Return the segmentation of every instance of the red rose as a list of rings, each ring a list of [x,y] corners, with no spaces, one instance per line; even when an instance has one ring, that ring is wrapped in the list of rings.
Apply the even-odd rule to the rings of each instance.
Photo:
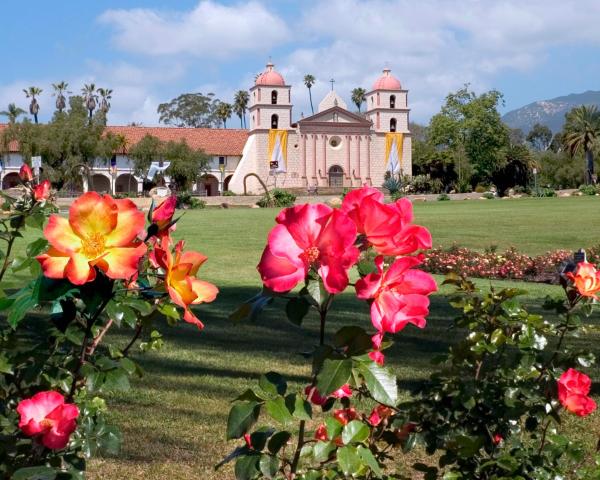
[[[33,174],[31,169],[28,164],[24,163],[21,167],[19,171],[19,175],[22,181],[25,182],[29,182],[33,180]]]
[[[579,416],[586,416],[593,412],[596,408],[596,404],[594,400],[588,396],[591,388],[591,381],[588,376],[571,368],[562,374],[558,382],[558,395],[560,403],[569,411]]]
[[[595,295],[600,289],[600,272],[596,270],[594,266],[587,262],[580,262],[574,275],[572,272],[567,273],[567,277],[572,280],[580,295],[588,297],[599,298]]]
[[[45,201],[49,198],[51,185],[48,180],[45,180],[33,188],[34,199],[39,202]]]
[[[351,407],[352,408],[334,410],[333,415],[334,418],[343,425],[345,425],[358,417],[358,415],[355,408]]]
[[[41,437],[41,442],[46,448],[59,450],[65,448],[69,441],[70,436],[76,428],[76,420],[79,415],[79,411],[76,405],[65,403],[64,396],[54,391],[38,392],[31,398],[22,400],[17,407],[17,411],[20,415],[19,426],[25,435],[32,437]]]

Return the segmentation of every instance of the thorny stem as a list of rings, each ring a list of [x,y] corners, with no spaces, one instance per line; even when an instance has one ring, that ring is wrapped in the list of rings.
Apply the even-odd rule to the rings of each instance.
[[[123,356],[127,356],[129,351],[131,348],[135,343],[139,337],[142,331],[143,327],[143,326],[142,322],[139,322],[134,335],[130,342],[128,344],[122,351]]]
[[[111,318],[110,317],[107,323],[100,332],[94,339],[88,350],[87,355],[90,356],[92,355],[102,340],[103,338],[114,322],[115,321]]]
[[[542,433],[542,437],[540,445],[538,452],[538,455],[540,455],[545,445],[546,441],[546,437],[548,429],[552,420],[550,417],[547,422],[544,428]]]
[[[72,400],[73,396],[74,396],[78,381],[80,378],[80,372],[85,362],[88,341],[94,324],[109,302],[112,298],[112,294],[105,299],[103,301],[96,311],[93,317],[88,320],[80,352],[78,365],[73,375],[73,379],[68,397],[68,400]]]
[[[10,256],[13,245],[14,242],[16,238],[15,236],[11,236],[9,240],[7,240],[7,248],[4,260],[2,267],[0,271],[0,280],[1,282],[7,269],[10,261]]]
[[[292,461],[289,478],[292,480],[295,478],[299,460],[300,456],[301,449],[304,443],[305,420],[300,421],[298,441],[295,453]]]

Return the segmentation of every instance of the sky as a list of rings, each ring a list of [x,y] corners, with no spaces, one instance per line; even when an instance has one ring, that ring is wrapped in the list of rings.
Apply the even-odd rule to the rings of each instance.
[[[21,89],[34,85],[42,88],[40,120],[45,122],[53,112],[52,84],[65,79],[74,95],[88,82],[114,90],[108,123],[120,125],[136,122],[148,125],[158,125],[157,105],[186,92],[214,93],[221,100],[231,102],[235,90],[251,88],[255,75],[263,71],[269,58],[291,86],[294,118],[310,113],[308,93],[301,79],[309,72],[317,78],[312,94],[316,105],[331,87],[329,80],[334,78],[336,91],[351,105],[350,91],[359,85],[368,90],[386,65],[409,92],[411,120],[424,123],[440,109],[446,95],[467,83],[478,93],[494,88],[504,93],[504,112],[538,100],[600,88],[600,0],[305,0],[239,1],[195,0],[112,0],[92,1],[70,0],[30,0],[26,2],[2,2],[0,40],[0,111],[13,101],[26,110],[28,102]],[[239,126],[238,119],[233,117],[227,126]]]

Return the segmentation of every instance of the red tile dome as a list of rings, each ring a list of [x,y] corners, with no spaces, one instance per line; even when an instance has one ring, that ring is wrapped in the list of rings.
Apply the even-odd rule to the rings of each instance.
[[[402,89],[400,81],[395,77],[391,75],[391,71],[388,67],[383,70],[383,75],[378,78],[373,85],[373,90],[400,90]]]
[[[269,62],[266,66],[266,71],[258,75],[255,81],[255,85],[276,86],[285,86],[285,81],[281,74],[274,70],[273,67],[274,67],[273,63]]]

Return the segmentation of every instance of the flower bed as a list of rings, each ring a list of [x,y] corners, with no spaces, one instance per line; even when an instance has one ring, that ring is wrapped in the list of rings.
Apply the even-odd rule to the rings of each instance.
[[[513,247],[503,252],[498,252],[494,248],[481,252],[454,245],[448,248],[438,247],[432,249],[426,253],[422,268],[430,273],[445,274],[452,272],[472,277],[500,279],[514,279],[534,282],[553,283],[558,283],[558,270],[562,264],[572,258],[572,252],[565,250],[556,250],[532,257],[519,252]],[[597,257],[600,250],[597,246],[588,252],[588,257]]]

